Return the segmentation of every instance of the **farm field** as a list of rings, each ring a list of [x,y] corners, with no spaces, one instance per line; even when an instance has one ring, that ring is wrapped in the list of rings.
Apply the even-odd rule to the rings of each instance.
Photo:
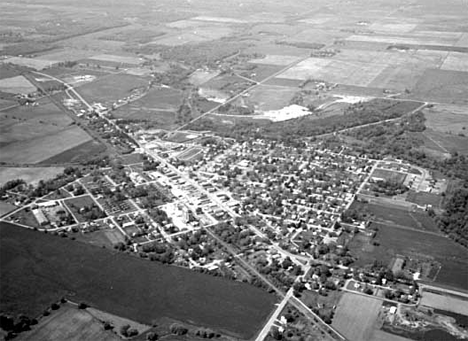
[[[41,99],[38,106],[20,106],[4,111],[0,115],[0,147],[1,161],[6,163],[33,164],[41,162],[55,156],[56,155],[92,140],[91,136],[79,127],[73,124],[73,120],[61,111],[47,99]]]
[[[259,289],[246,284],[197,273],[185,269],[163,265],[98,247],[21,228],[11,224],[1,223],[0,228],[1,290],[2,294],[0,298],[2,312],[23,313],[29,316],[35,316],[52,302],[71,293],[74,301],[83,301],[98,309],[146,324],[151,324],[164,317],[171,318],[224,331],[234,336],[245,338],[251,338],[273,308],[275,297]]]
[[[148,81],[142,78],[126,74],[114,74],[97,80],[79,87],[79,92],[87,101],[94,102],[114,102],[129,95],[135,89],[144,87],[148,85]]]
[[[18,179],[22,179],[28,184],[36,185],[40,180],[44,180],[51,179],[63,172],[64,167],[5,167],[0,167],[0,185],[5,183],[8,181]]]
[[[347,338],[351,340],[372,341],[371,335],[376,327],[378,315],[382,302],[382,301],[372,298],[350,293],[344,293],[338,304],[332,325]]]
[[[14,76],[16,77],[0,79],[0,91],[8,93],[16,94],[20,93],[24,94],[28,94],[37,91],[36,87],[32,84],[25,78],[22,76]]]
[[[371,220],[390,225],[397,225],[425,231],[429,231],[438,233],[439,231],[435,223],[426,213],[420,212],[412,212],[404,207],[398,207],[380,204],[366,203],[356,201],[351,205],[351,209],[357,210],[358,212],[371,214],[372,216]]]
[[[448,70],[426,69],[413,88],[411,94],[407,95],[408,97],[416,99],[438,102],[449,104],[461,104],[466,105],[468,101],[466,97],[466,90],[468,86],[468,72],[463,72]]]
[[[83,130],[75,125],[57,132],[53,135],[37,137],[32,139],[14,142],[0,148],[3,162],[25,164],[23,163],[33,164],[37,164],[65,151],[80,145],[93,139]]]
[[[363,266],[371,263],[376,259],[388,265],[392,258],[397,254],[416,257],[434,258],[442,267],[435,280],[436,283],[442,284],[466,290],[468,286],[468,250],[446,237],[425,233],[421,231],[400,228],[388,225],[372,223],[372,227],[377,227],[378,231],[374,239],[381,244],[375,247],[369,239],[358,235],[348,244],[352,254],[356,255],[359,259],[354,266]]]
[[[106,146],[103,144],[93,139],[78,145],[77,146],[60,153],[42,161],[40,164],[52,164],[73,163],[77,163],[88,160],[91,158],[95,157],[102,153],[106,151]]]
[[[111,331],[104,330],[102,323],[91,315],[87,310],[80,310],[70,305],[65,304],[57,311],[53,311],[51,315],[44,317],[40,320],[38,325],[34,326],[31,331],[23,332],[16,339],[22,341],[57,341],[68,340],[72,341],[87,340],[117,341],[121,339]]]
[[[436,309],[453,312],[461,315],[468,316],[468,298],[457,298],[453,296],[449,295],[437,294],[432,292],[424,291],[422,297],[420,304],[424,306],[430,307]]]

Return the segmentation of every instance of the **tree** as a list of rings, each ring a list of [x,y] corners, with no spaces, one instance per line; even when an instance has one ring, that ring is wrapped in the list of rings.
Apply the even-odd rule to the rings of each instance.
[[[148,341],[155,341],[159,339],[159,335],[158,334],[154,332],[151,332],[147,334],[146,339]]]

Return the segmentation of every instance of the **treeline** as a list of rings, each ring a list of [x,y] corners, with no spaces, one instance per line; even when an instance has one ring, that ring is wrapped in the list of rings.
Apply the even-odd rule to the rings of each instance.
[[[455,190],[446,202],[444,206],[445,211],[441,216],[437,218],[438,224],[440,229],[454,240],[466,247],[468,247],[468,182],[464,182],[464,187],[458,188]]]
[[[204,131],[210,130],[227,137],[235,138],[240,141],[252,138],[262,138],[275,139],[287,143],[292,143],[299,137],[309,137],[326,134],[353,127],[399,117],[420,106],[420,102],[413,102],[395,101],[383,99],[376,99],[371,101],[362,103],[358,103],[351,105],[345,110],[343,115],[336,115],[320,118],[309,115],[295,119],[279,122],[272,122],[265,120],[236,120],[234,125],[227,125],[214,120],[207,118],[193,122],[188,129]]]

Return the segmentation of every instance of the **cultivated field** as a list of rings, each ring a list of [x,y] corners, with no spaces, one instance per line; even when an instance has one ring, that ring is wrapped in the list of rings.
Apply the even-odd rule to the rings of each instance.
[[[413,90],[409,97],[418,99],[451,104],[467,104],[466,91],[468,87],[468,72],[463,72],[448,70],[426,69],[413,88]]]
[[[350,293],[345,293],[338,304],[332,325],[346,337],[350,340],[370,341],[372,340],[371,336],[376,326],[376,321],[383,301],[381,301],[371,297],[367,297]]]
[[[422,297],[420,304],[421,305],[433,308],[456,313],[466,316],[468,316],[468,298],[457,298],[451,295],[437,294],[432,292],[424,291]]]
[[[0,80],[0,91],[8,93],[16,94],[20,93],[23,94],[27,94],[37,91],[36,87],[32,84],[25,78],[22,76],[18,76],[10,78],[5,78]]]
[[[359,212],[364,213],[364,212],[369,213],[372,217],[371,219],[375,221],[390,225],[395,225],[428,231],[435,232],[439,231],[435,223],[426,213],[418,212],[412,212],[405,207],[399,207],[382,204],[362,203],[355,201],[350,208]]]
[[[0,185],[5,183],[8,181],[16,179],[22,179],[28,184],[35,185],[41,180],[45,180],[53,178],[57,175],[62,173],[64,169],[63,167],[26,167],[22,168],[16,167],[0,167]]]
[[[73,295],[73,300],[79,302],[83,301],[101,310],[146,324],[157,322],[159,318],[167,317],[218,330],[243,338],[251,338],[267,317],[273,307],[276,298],[262,290],[246,284],[202,274],[176,267],[166,266],[106,249],[18,227],[10,224],[2,223],[0,227],[1,293],[0,300],[2,312],[10,312],[15,315],[21,312],[34,317],[53,302],[66,295]]]
[[[468,283],[465,278],[468,278],[468,250],[446,237],[425,233],[415,230],[410,230],[382,224],[372,224],[379,229],[374,240],[380,242],[378,246],[372,244],[372,241],[363,237],[358,235],[348,244],[352,254],[356,256],[359,260],[354,264],[357,266],[363,266],[367,264],[371,264],[376,260],[378,260],[388,265],[392,258],[398,254],[418,258],[422,257],[435,259],[437,262],[441,263],[442,267],[434,282],[468,290]]]
[[[0,115],[0,153],[2,162],[13,163],[28,163],[30,164],[39,163],[80,145],[92,140],[91,136],[79,127],[72,124],[72,119],[47,100],[45,99],[39,101],[39,106],[20,106],[4,111]]]
[[[444,70],[452,70],[457,71],[468,72],[468,59],[466,55],[466,53],[452,52],[450,53],[449,53],[443,64],[441,68]]]
[[[88,340],[117,341],[122,340],[111,331],[105,331],[101,322],[95,318],[87,310],[80,310],[70,305],[65,304],[57,311],[53,311],[51,315],[42,318],[37,326],[34,326],[31,331],[21,333],[17,340],[24,341],[60,341],[67,340],[71,341]]]
[[[33,164],[39,163],[65,151],[78,146],[93,139],[83,130],[76,126],[71,126],[71,127],[63,129],[51,135],[42,136],[20,141],[13,142],[0,148],[1,155],[1,160],[8,163]]]

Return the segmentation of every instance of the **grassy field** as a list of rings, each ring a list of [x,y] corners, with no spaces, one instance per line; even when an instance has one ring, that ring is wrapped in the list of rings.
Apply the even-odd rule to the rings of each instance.
[[[468,250],[457,244],[446,237],[425,233],[415,230],[410,230],[382,224],[372,224],[372,226],[379,229],[374,240],[380,242],[378,246],[372,244],[372,241],[359,234],[348,244],[352,254],[356,256],[359,260],[354,264],[357,266],[363,266],[367,264],[372,264],[374,260],[378,260],[388,265],[392,258],[398,255],[420,258],[418,257],[433,258],[440,263],[442,267],[434,282],[463,289],[468,289]]]
[[[250,95],[246,101],[256,109],[262,111],[274,110],[278,110],[288,106],[290,101],[294,96],[297,92],[297,89],[295,88],[282,87],[280,88],[272,86],[260,86],[251,91]]]
[[[22,341],[60,341],[67,340],[71,341],[88,340],[116,341],[121,339],[111,331],[105,331],[102,323],[85,310],[80,310],[70,305],[65,304],[57,311],[52,312],[52,314],[41,319],[38,325],[33,327],[31,331],[24,332],[16,339]]]
[[[458,153],[468,155],[468,133],[465,134],[465,136],[461,136],[452,134],[447,134],[440,132],[435,131],[431,129],[426,129],[422,134],[432,142],[438,146],[435,148],[439,148],[446,152],[452,153],[456,152]]]
[[[72,301],[83,301],[101,310],[146,324],[152,324],[162,317],[167,317],[219,330],[244,338],[251,338],[267,317],[273,307],[275,297],[257,288],[242,283],[193,272],[182,268],[167,266],[87,244],[25,229],[4,222],[0,226],[1,293],[0,300],[2,312],[24,313],[30,316],[36,316],[52,302],[65,295],[72,295]]]
[[[16,179],[23,179],[26,183],[30,184],[35,185],[41,180],[45,180],[53,178],[57,175],[62,173],[64,169],[63,167],[26,167],[22,168],[14,167],[0,167],[0,185],[5,183],[8,181]]]
[[[376,322],[379,311],[382,304],[382,301],[369,297],[348,293],[344,293],[338,305],[332,324],[337,330],[350,340],[371,341],[371,337],[376,326]]]
[[[129,95],[132,90],[148,85],[148,81],[142,78],[125,74],[115,74],[97,80],[79,87],[79,93],[87,100],[91,102],[113,102]]]
[[[439,195],[430,193],[422,192],[417,192],[410,190],[407,195],[406,201],[407,199],[407,201],[415,203],[419,205],[431,205],[436,208],[440,206],[441,203],[443,198]]]
[[[437,132],[450,133],[456,135],[459,133],[465,133],[468,137],[468,114],[466,111],[466,107],[455,105],[442,105],[436,105],[431,108],[424,109],[424,117],[426,118],[425,125],[429,128]]]

